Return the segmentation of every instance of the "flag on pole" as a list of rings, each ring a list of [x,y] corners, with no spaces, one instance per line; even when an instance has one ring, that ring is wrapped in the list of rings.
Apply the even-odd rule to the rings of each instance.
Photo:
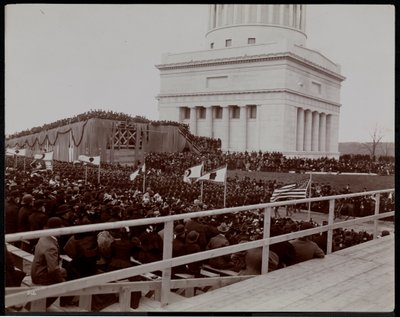
[[[6,149],[6,155],[11,156],[15,155],[18,156],[26,156],[26,149],[18,149],[12,148],[10,149]]]
[[[224,166],[224,167],[217,169],[214,170],[208,173],[207,173],[196,179],[196,182],[200,180],[207,180],[215,182],[224,183],[226,182],[226,180],[227,166]]]
[[[300,183],[297,183],[286,185],[280,188],[275,189],[271,197],[270,202],[275,202],[279,200],[294,199],[299,199],[306,198],[307,194],[307,190],[310,183],[310,182],[309,178],[305,181]]]
[[[41,154],[36,154],[34,155],[34,159],[38,160],[51,161],[53,160],[53,153],[55,152],[51,151],[53,152],[49,152]]]
[[[183,178],[183,181],[190,184],[198,178],[201,177],[203,170],[203,163],[199,164],[201,165],[197,165],[185,170]]]
[[[141,173],[144,173],[145,171],[145,164],[142,164],[144,165],[140,167],[132,173],[130,175],[130,180],[133,181],[134,181],[137,176]]]
[[[96,165],[100,165],[100,156],[91,157],[89,156],[83,155],[79,155],[78,160],[83,162],[90,163]]]
[[[138,175],[140,171],[140,168],[137,169],[137,170],[130,174],[130,180],[132,181],[136,180],[135,179]]]

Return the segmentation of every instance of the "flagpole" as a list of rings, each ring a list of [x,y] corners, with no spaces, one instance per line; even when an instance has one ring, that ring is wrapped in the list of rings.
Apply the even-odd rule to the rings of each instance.
[[[312,170],[310,173],[310,178],[308,186],[309,186],[309,199],[311,196],[311,190],[312,174]],[[310,221],[311,217],[311,202],[308,202],[308,221]]]
[[[227,180],[227,163],[226,165],[226,170],[224,184],[224,208],[226,208],[226,197],[227,183],[226,178]]]
[[[23,170],[25,174],[25,157],[24,155],[23,164]]]
[[[100,168],[100,163],[99,161],[98,175],[98,184],[100,184],[100,172],[101,166]]]
[[[144,176],[143,174],[143,194],[145,193],[145,189],[146,177],[146,166],[143,172]],[[144,164],[142,167],[142,169],[144,165],[145,167],[145,161]]]

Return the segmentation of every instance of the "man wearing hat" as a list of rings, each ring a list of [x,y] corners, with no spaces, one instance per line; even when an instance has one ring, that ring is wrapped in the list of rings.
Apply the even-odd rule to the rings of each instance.
[[[207,250],[209,250],[229,246],[230,244],[228,240],[225,235],[229,231],[230,227],[224,222],[223,222],[217,227],[219,234],[212,238],[209,242],[207,246]],[[234,264],[231,259],[231,255],[227,254],[209,259],[209,265],[217,269],[229,269],[233,268]]]
[[[306,237],[301,237],[291,241],[289,241],[293,246],[295,250],[296,254],[293,260],[294,262],[293,264],[309,260],[315,258],[324,258],[325,255],[322,249],[314,242],[310,238],[310,236],[304,236]],[[301,224],[300,230],[305,230],[310,229],[315,227],[309,222],[305,222]]]
[[[13,191],[8,191],[6,195],[5,214],[5,234],[14,233],[18,231],[18,225],[19,197],[18,199],[19,192],[15,190]]]
[[[182,224],[177,224],[174,229],[175,237],[173,241],[172,255],[173,257],[177,257],[182,256],[186,254],[185,245],[186,233],[185,226]],[[186,272],[186,268],[185,264],[180,266],[176,266],[172,268],[172,274],[180,273],[184,273]]]
[[[185,248],[186,254],[191,254],[199,252],[201,252],[201,248],[199,244],[198,245],[198,240],[200,235],[197,231],[193,230],[187,234],[185,244]],[[200,277],[201,275],[200,274],[201,268],[203,261],[196,261],[198,262],[188,263],[188,265],[187,265],[189,273],[194,275],[196,277]]]
[[[35,250],[34,257],[31,268],[31,276],[33,284],[45,285],[49,285],[64,282],[67,274],[65,269],[60,266],[60,250],[56,236],[46,236],[44,237],[40,237],[36,245]],[[48,219],[45,229],[54,229],[63,227],[62,220],[58,217],[52,217]],[[58,298],[47,298],[46,303],[46,307],[48,307]]]

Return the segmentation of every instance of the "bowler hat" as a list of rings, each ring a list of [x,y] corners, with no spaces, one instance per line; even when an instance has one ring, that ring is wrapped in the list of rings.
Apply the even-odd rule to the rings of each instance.
[[[24,204],[31,204],[34,200],[33,196],[29,194],[27,194],[23,196],[22,201],[21,203]]]
[[[49,229],[59,228],[63,227],[63,223],[61,219],[62,218],[56,217],[52,217],[48,219],[46,226]]]
[[[175,228],[174,230],[176,235],[180,235],[184,233],[185,233],[185,226],[181,224],[178,224]]]
[[[56,215],[63,215],[69,211],[71,211],[72,210],[70,206],[66,204],[64,204],[59,206],[56,212]]]
[[[197,231],[193,230],[192,231],[191,230],[187,236],[187,239],[189,243],[193,243],[197,241],[199,236],[199,233]]]

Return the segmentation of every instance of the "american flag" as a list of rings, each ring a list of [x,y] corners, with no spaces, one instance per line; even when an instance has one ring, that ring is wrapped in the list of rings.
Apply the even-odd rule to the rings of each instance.
[[[279,200],[295,199],[299,199],[306,198],[307,194],[307,190],[309,187],[310,181],[308,178],[307,180],[299,183],[297,183],[286,185],[280,188],[275,189],[271,197],[270,202],[275,202]]]

